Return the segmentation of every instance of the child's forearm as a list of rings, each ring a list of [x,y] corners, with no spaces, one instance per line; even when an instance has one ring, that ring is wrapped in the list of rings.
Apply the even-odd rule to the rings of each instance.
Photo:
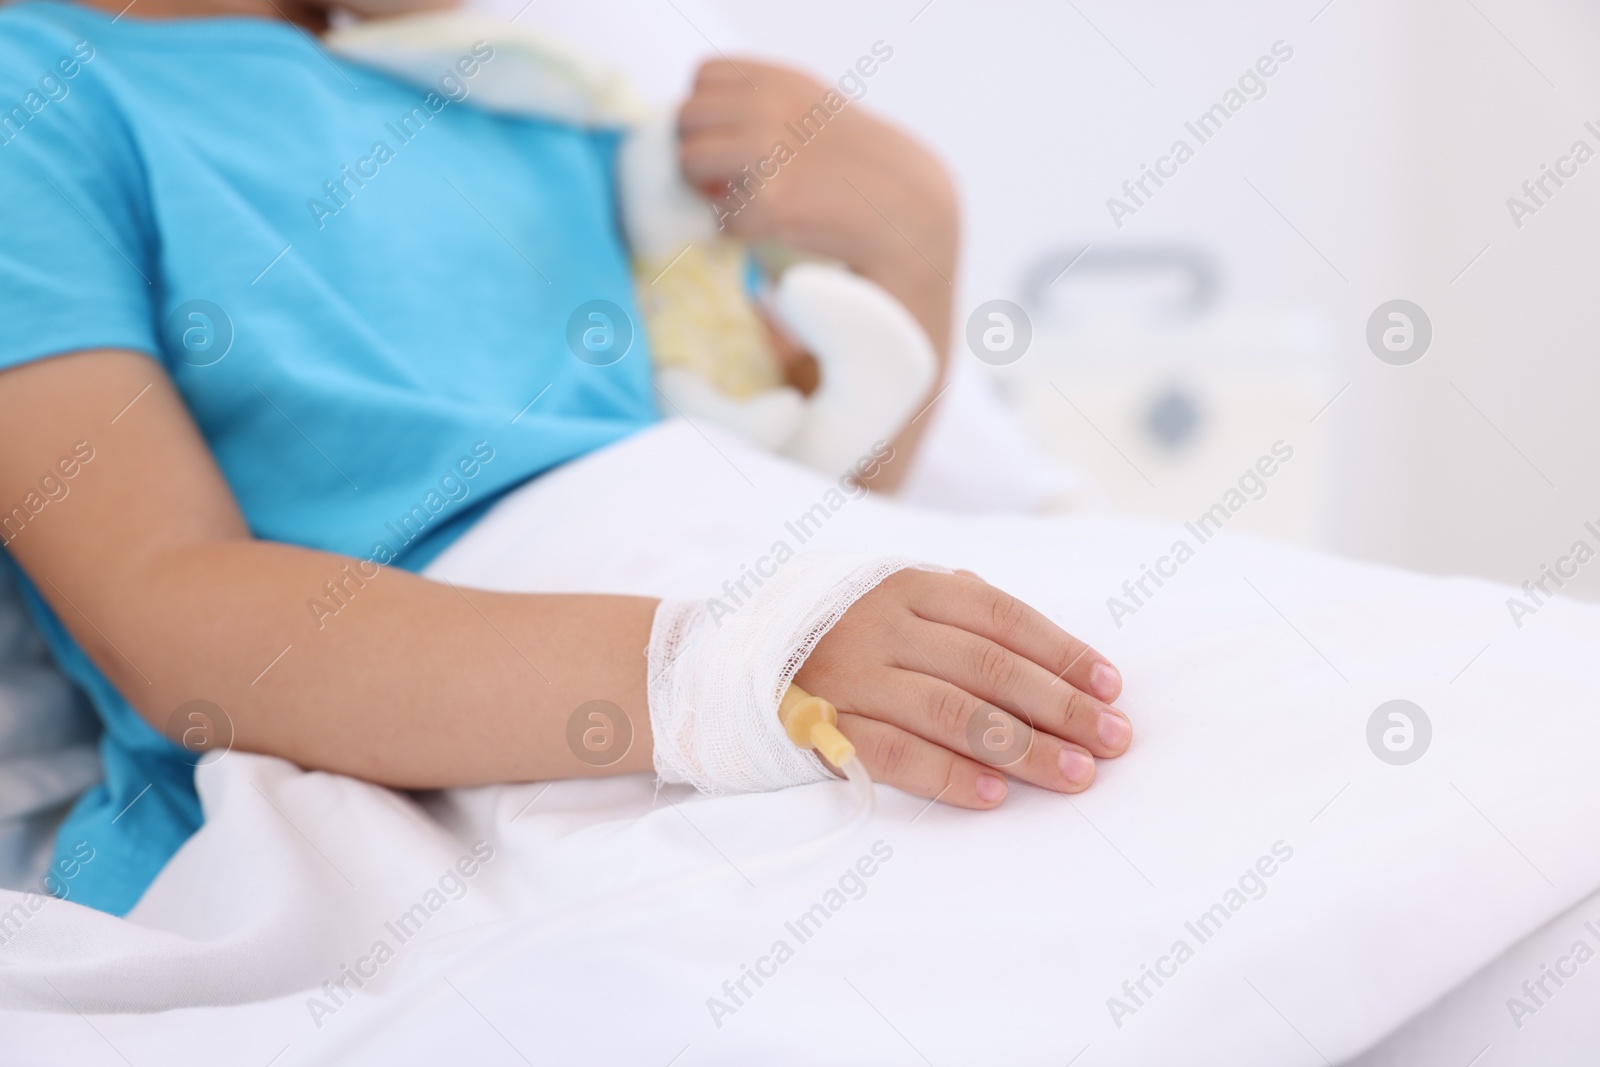
[[[931,420],[932,410],[945,387],[950,355],[950,336],[954,289],[928,264],[915,257],[903,257],[898,260],[869,266],[861,272],[898,299],[921,325],[932,343],[938,362],[938,369],[931,388],[912,420],[891,442],[895,461],[879,464],[873,474],[862,481],[876,491],[892,492],[901,484]]]
[[[493,593],[456,587],[335,555],[267,542],[241,540],[188,547],[162,553],[95,595],[79,591],[97,605],[104,637],[87,642],[91,654],[146,719],[162,730],[175,709],[194,698],[210,701],[228,713],[239,749],[283,756],[305,767],[351,774],[392,786],[422,788],[639,771],[651,768],[645,651],[656,601],[638,597]],[[584,718],[587,746],[569,744],[569,718],[591,700],[613,704],[621,716],[598,704],[603,719]]]

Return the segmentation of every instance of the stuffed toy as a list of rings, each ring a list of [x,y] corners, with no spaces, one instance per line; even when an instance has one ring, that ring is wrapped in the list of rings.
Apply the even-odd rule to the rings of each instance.
[[[678,165],[675,111],[652,114],[619,72],[535,30],[460,12],[436,12],[360,22],[331,32],[324,40],[329,50],[448,98],[491,110],[622,132],[617,175],[622,222],[634,270],[637,303],[655,363],[656,386],[673,414],[720,427],[766,450],[778,452],[832,477],[852,472],[883,442],[892,441],[925,404],[938,368],[933,346],[911,314],[884,290],[838,264],[802,257],[774,245],[755,250],[721,230],[711,205],[685,183]],[[781,337],[816,360],[820,379],[808,395],[789,383],[768,319]]]

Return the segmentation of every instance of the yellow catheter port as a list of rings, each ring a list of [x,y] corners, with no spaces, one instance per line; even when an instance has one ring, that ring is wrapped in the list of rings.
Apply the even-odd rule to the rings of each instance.
[[[778,712],[780,721],[792,742],[801,749],[814,749],[835,767],[843,769],[848,761],[854,760],[856,753],[853,744],[837,729],[838,711],[830,702],[809,694],[796,685],[791,684],[781,700]]]
[[[792,743],[804,750],[815,750],[847,779],[855,796],[856,814],[848,824],[834,833],[841,836],[855,831],[871,817],[875,806],[874,786],[853,745],[837,728],[838,712],[834,705],[791,684],[780,701],[778,712],[780,722]]]

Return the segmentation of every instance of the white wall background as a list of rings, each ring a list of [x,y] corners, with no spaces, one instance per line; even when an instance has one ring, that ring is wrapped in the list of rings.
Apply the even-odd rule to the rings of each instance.
[[[1282,337],[1286,322],[1318,339],[1282,360],[1322,359],[1311,407],[1289,400],[1219,446],[1222,466],[1173,464],[1118,492],[1126,506],[1161,512],[1175,499],[1213,499],[1226,487],[1215,471],[1245,467],[1277,434],[1296,441],[1299,486],[1263,501],[1246,522],[1348,553],[1430,571],[1484,575],[1521,583],[1586,534],[1582,520],[1600,520],[1600,360],[1596,360],[1600,158],[1590,163],[1518,230],[1504,201],[1580,137],[1600,151],[1584,120],[1600,121],[1600,8],[1573,0],[1337,0],[1183,2],[904,0],[630,0],[539,0],[526,16],[623,56],[655,92],[669,95],[701,53],[764,54],[835,76],[880,38],[896,48],[863,103],[913,128],[951,163],[965,195],[966,255],[959,283],[960,314],[991,297],[1019,298],[1026,269],[1051,250],[1173,244],[1200,249],[1220,266],[1224,287],[1215,319],[1190,328],[1212,342],[1188,348],[1183,331],[1162,335],[1200,377],[1233,363],[1253,332]],[[1250,102],[1119,232],[1104,203],[1280,39],[1295,49],[1260,100]],[[1378,304],[1398,296],[1420,303],[1433,321],[1434,343],[1422,361],[1402,368],[1381,363],[1365,346],[1365,321]],[[1082,374],[1098,344],[1116,367],[1119,336],[1149,327],[1113,319],[1096,328],[1041,341],[1041,353],[1059,341],[1066,390],[1088,389]],[[1121,461],[1063,405],[1058,443],[1091,469],[1113,471]],[[1566,589],[1600,598],[1600,561]],[[1108,407],[1099,431],[1139,455]]]

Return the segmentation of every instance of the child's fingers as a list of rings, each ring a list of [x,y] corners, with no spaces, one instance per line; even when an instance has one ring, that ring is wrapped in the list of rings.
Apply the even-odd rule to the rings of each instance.
[[[975,809],[991,809],[1003,800],[1007,790],[1004,778],[996,771],[883,721],[841,711],[839,718],[839,729],[855,745],[858,757],[874,780],[924,797],[935,798],[956,806]]]
[[[1045,733],[1075,743],[1104,758],[1122,754],[1131,740],[1131,727],[1127,719],[1114,709],[1060,680],[1032,660],[982,636],[954,626],[921,622],[906,631],[907,640],[915,643],[915,650],[898,658],[899,667],[931,676],[1020,716]]]
[[[677,124],[680,137],[686,137],[712,130],[737,130],[749,121],[752,111],[749,102],[727,92],[714,91],[697,93],[686,100],[679,110]]]
[[[725,57],[703,61],[697,71],[693,85],[694,90],[739,87],[750,90],[753,85],[758,86],[766,80],[766,76],[779,69],[761,61],[745,57]]]
[[[684,136],[680,142],[679,159],[684,176],[690,185],[697,187],[720,185],[740,175],[741,167],[760,157],[760,153],[751,154],[749,140],[744,134],[715,129]]]
[[[1027,720],[938,678],[912,670],[894,670],[879,687],[884,695],[869,709],[874,716],[923,739],[1038,786],[1060,792],[1078,793],[1093,783],[1096,769],[1093,756],[1085,747],[1036,728]]]
[[[978,634],[1029,659],[1063,681],[1105,702],[1114,701],[1121,691],[1121,674],[1099,653],[1020,600],[976,578],[924,573],[924,580],[913,591],[908,603],[920,617]]]

